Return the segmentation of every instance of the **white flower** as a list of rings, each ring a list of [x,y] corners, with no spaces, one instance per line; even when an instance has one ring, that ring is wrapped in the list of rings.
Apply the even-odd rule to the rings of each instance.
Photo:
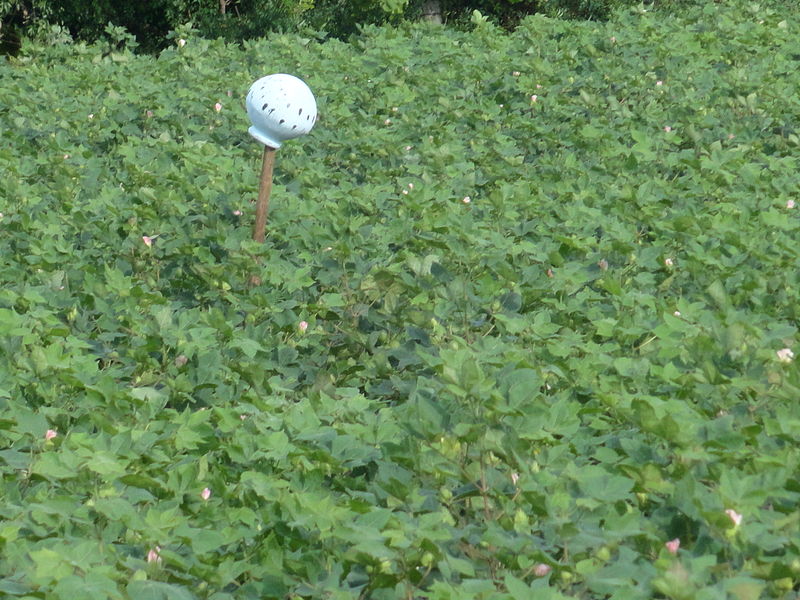
[[[725,511],[726,515],[730,518],[736,528],[741,524],[743,517],[741,514],[732,509],[726,509]]]
[[[462,201],[464,204],[468,204],[471,202],[471,198],[469,196],[465,196],[462,200]]]
[[[180,47],[184,47],[186,43],[186,40],[181,38],[181,39],[178,40],[177,45]]]
[[[790,348],[784,348],[776,352],[779,361],[783,363],[790,363],[794,358],[794,354]]]

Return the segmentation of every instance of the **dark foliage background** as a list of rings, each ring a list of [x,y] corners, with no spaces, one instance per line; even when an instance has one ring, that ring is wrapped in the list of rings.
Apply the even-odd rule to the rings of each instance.
[[[190,22],[205,36],[237,41],[259,37],[269,32],[316,31],[332,37],[343,38],[357,32],[360,25],[393,23],[406,19],[418,19],[433,6],[445,23],[457,26],[466,23],[475,9],[506,28],[512,28],[526,15],[538,13],[567,18],[601,20],[607,18],[615,8],[640,4],[638,0],[443,0],[432,3],[421,0],[152,0],[145,2],[121,2],[107,0],[0,0],[0,41],[3,53],[16,52],[22,37],[40,35],[54,24],[64,28],[72,38],[84,41],[94,41],[104,37],[109,23],[124,28],[137,38],[140,51],[155,52],[166,46],[168,32]],[[656,4],[659,9],[673,10],[697,0],[666,0]]]

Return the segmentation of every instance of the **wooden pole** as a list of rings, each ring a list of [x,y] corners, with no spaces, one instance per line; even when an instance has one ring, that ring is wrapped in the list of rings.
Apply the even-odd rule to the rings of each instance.
[[[265,229],[267,221],[272,183],[273,171],[276,149],[265,145],[264,150],[259,193],[256,208],[256,217],[253,232],[253,240],[262,243],[265,241]]]

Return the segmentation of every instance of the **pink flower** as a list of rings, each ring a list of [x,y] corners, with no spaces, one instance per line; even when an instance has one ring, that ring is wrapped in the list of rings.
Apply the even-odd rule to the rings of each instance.
[[[544,577],[548,575],[552,570],[551,566],[544,563],[540,563],[534,566],[534,575],[538,577]]]
[[[210,498],[211,494],[211,492],[210,488],[206,487],[202,490],[202,491],[200,495],[203,500],[206,501]]]
[[[215,111],[220,112],[222,109],[222,104],[218,102],[214,105],[214,107]]]
[[[660,86],[659,87],[663,85],[663,81],[659,80],[656,82],[656,86]]]
[[[387,119],[389,118],[385,119],[384,124],[388,126],[389,125],[391,124],[391,119]]]
[[[725,513],[731,520],[736,528],[741,524],[743,517],[741,514],[732,509],[725,509]]]
[[[409,183],[408,186],[409,189],[413,189],[414,188],[414,184],[413,183]]]
[[[538,95],[534,94],[535,95],[531,95],[530,99],[532,103],[533,103],[537,102],[538,98]]]
[[[606,259],[601,259],[597,264],[600,269],[604,271],[608,270],[609,266],[609,264]]]
[[[146,112],[146,116],[147,118],[151,118],[155,115],[154,114],[152,110],[147,110]]]
[[[156,546],[148,551],[146,559],[148,563],[154,563],[159,564],[163,561],[160,556],[160,546]]]
[[[676,310],[673,313],[674,316],[678,317],[682,316],[681,315],[680,311]]]
[[[546,274],[548,278],[552,278],[554,277],[554,273],[552,269],[553,268],[548,268],[546,272]]]
[[[299,329],[301,333],[303,333],[307,330],[308,326],[308,323],[305,321],[301,321],[298,325],[298,329]]]
[[[469,196],[465,196],[462,200],[462,201],[464,204],[468,204],[471,202],[471,198]]]
[[[511,476],[512,483],[516,486],[519,480],[519,474],[517,473],[512,473]]]
[[[146,236],[142,236],[142,240],[144,244],[148,247],[151,247],[153,242],[153,237],[144,235]]]
[[[674,263],[673,259],[668,257],[664,261],[665,266],[669,267],[673,267]]]
[[[610,40],[612,43],[616,43],[617,39],[615,36],[612,36],[610,39]]]
[[[663,130],[668,133],[672,131],[672,130],[671,126],[664,126]]]
[[[402,189],[402,194],[404,195],[408,195],[409,191],[404,189],[403,191]]]
[[[673,555],[676,555],[680,546],[680,541],[679,537],[674,539],[666,542],[665,546],[668,552]]]
[[[238,209],[235,209],[232,214],[238,217],[243,215],[242,211]]]
[[[52,429],[48,429],[46,432],[44,437],[46,441],[52,440],[53,439],[57,437],[57,433],[56,431]]]
[[[794,200],[793,199],[789,199],[786,203],[786,207],[787,209],[791,209],[795,208],[796,205]]]
[[[406,146],[405,147],[405,151],[410,151],[412,148],[412,146],[408,145]]]
[[[784,348],[776,352],[779,361],[783,363],[790,363],[794,358],[794,354],[790,348]]]
[[[182,354],[176,357],[174,362],[175,366],[179,368],[184,366],[188,363],[188,359],[189,358]]]

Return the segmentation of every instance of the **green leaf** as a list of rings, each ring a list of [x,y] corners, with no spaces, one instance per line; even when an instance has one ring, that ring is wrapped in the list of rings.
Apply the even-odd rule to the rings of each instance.
[[[509,573],[504,576],[504,583],[508,592],[514,600],[530,600],[532,592],[531,588],[523,581]]]
[[[185,588],[181,586],[155,581],[131,581],[126,588],[127,593],[129,597],[139,600],[194,600],[196,597]]]
[[[103,600],[120,597],[120,594],[114,581],[106,576],[95,570],[91,570],[83,577],[72,575],[60,580],[53,591],[57,598],[65,600],[77,598],[85,598],[88,600]]]
[[[108,452],[100,451],[95,453],[91,459],[86,462],[86,467],[108,480],[112,480],[122,476],[126,471],[126,465],[115,456]]]
[[[32,465],[32,472],[47,478],[57,480],[76,478],[79,474],[78,469],[71,465],[64,464],[58,454],[50,452],[41,455]]]

